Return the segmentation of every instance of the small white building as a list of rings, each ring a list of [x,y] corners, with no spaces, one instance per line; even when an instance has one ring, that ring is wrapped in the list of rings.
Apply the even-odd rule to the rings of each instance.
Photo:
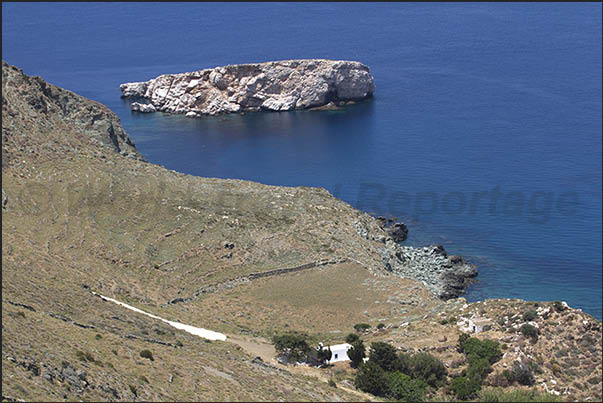
[[[332,358],[327,362],[330,364],[337,362],[345,361],[349,361],[350,359],[347,354],[347,351],[352,347],[351,344],[345,343],[341,344],[327,346],[320,346],[324,349],[330,349],[332,353]]]
[[[468,320],[469,329],[474,333],[479,333],[485,331],[490,330],[492,326],[492,322],[488,319],[484,318],[472,318]]]

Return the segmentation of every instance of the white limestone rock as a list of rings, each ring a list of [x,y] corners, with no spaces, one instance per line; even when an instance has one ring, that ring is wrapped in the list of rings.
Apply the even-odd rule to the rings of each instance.
[[[151,113],[156,112],[156,109],[154,105],[150,104],[146,104],[135,102],[134,101],[131,105],[131,110],[143,113]]]
[[[199,116],[262,110],[279,111],[314,108],[329,104],[362,100],[372,96],[375,88],[373,78],[368,67],[358,62],[317,59],[302,59],[250,64],[233,65],[177,74],[165,74],[146,82],[121,83],[122,97],[144,98],[158,111],[183,114]],[[143,107],[134,105],[149,105],[134,103],[132,109],[142,111]],[[151,111],[148,106],[144,106],[145,111]]]

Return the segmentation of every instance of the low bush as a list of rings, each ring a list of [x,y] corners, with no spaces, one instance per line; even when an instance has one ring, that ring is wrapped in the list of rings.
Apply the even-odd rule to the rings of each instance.
[[[377,326],[377,330],[378,328],[379,330],[384,328],[385,326],[385,324],[381,323],[380,322]]]
[[[142,358],[146,358],[150,360],[150,361],[154,361],[154,358],[152,352],[149,350],[145,349],[145,350],[140,351],[140,353],[139,353]]]
[[[536,311],[534,310],[528,310],[524,312],[522,316],[523,321],[527,322],[535,320],[537,317],[538,316]]]
[[[525,364],[516,361],[513,365],[511,372],[512,372],[513,381],[517,381],[519,384],[529,386],[533,385],[535,381],[534,376],[529,366]]]
[[[561,312],[566,310],[566,308],[564,304],[560,301],[554,301],[553,303],[553,307],[554,307],[556,311]]]
[[[486,388],[479,392],[478,401],[491,403],[506,402],[559,402],[564,401],[559,397],[551,394],[539,392],[532,390],[527,390],[517,389],[511,390],[499,388]]]
[[[490,364],[486,358],[468,358],[469,366],[466,372],[467,378],[476,380],[480,385],[481,383],[492,369]]]
[[[371,328],[371,325],[364,323],[359,323],[357,324],[356,324],[352,327],[358,332],[364,332]]]
[[[350,344],[351,344],[360,339],[360,338],[357,334],[353,333],[351,333],[347,335],[345,341]]]
[[[333,379],[329,379],[328,381],[328,385],[331,387],[335,388],[337,387],[336,383]]]
[[[524,336],[529,337],[535,340],[538,338],[538,329],[532,325],[526,323],[521,326],[519,330]]]

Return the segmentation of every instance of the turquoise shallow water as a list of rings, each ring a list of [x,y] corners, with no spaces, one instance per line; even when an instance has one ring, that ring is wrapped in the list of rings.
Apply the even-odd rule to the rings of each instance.
[[[175,170],[202,176],[248,179],[270,184],[321,186],[360,209],[379,215],[393,215],[410,224],[409,244],[441,243],[452,253],[462,254],[478,265],[480,281],[469,289],[469,300],[491,297],[516,297],[533,300],[565,300],[601,319],[602,268],[601,263],[601,98],[601,4],[411,4],[323,4],[271,3],[255,4],[168,3],[3,4],[3,59],[47,80],[109,106],[122,120],[123,125],[147,159]],[[339,111],[246,114],[190,120],[179,116],[132,114],[119,92],[119,83],[149,79],[163,73],[188,71],[225,64],[312,57],[358,60],[370,66],[377,87],[374,100]]]

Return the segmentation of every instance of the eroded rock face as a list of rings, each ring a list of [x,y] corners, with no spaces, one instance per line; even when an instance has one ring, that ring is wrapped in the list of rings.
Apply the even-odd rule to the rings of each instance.
[[[60,158],[67,153],[84,148],[91,144],[105,148],[135,159],[143,160],[132,141],[121,126],[119,118],[106,106],[46,82],[42,78],[28,76],[20,69],[2,61],[2,125],[3,153],[2,158],[3,168],[23,159],[23,154],[29,157],[43,155],[48,156],[52,154]]]
[[[359,62],[307,59],[248,64],[232,65],[186,73],[162,75],[146,82],[125,83],[120,85],[123,97],[144,99],[150,107],[142,108],[140,103],[133,104],[133,110],[148,111],[153,107],[158,111],[185,114],[190,117],[247,111],[257,111],[261,110],[280,111],[314,108],[333,103],[340,103],[365,99],[372,96],[375,88],[373,78],[367,66]]]

